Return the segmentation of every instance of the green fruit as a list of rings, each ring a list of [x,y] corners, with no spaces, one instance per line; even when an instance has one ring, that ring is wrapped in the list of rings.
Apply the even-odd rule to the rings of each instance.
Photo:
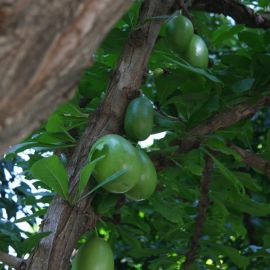
[[[101,183],[103,181],[107,178],[111,176],[115,173],[124,169],[128,170],[122,175],[121,175],[115,180],[103,186],[107,190],[114,193],[122,193],[126,192],[132,188],[136,185],[139,179],[140,175],[141,166],[138,153],[135,147],[128,141],[124,138],[118,135],[110,134],[111,135],[106,135],[99,139],[93,146],[90,153],[91,159],[93,160],[104,155],[106,156],[98,162],[94,170],[93,174],[97,182]]]
[[[157,77],[164,74],[164,70],[161,68],[157,68],[153,70],[154,77],[155,76]]]
[[[112,251],[110,246],[107,242],[100,238],[94,237],[80,248],[72,264],[72,270],[114,270],[114,260]]]
[[[186,17],[180,15],[174,17],[167,23],[166,28],[166,37],[172,49],[179,53],[181,53],[185,51],[188,46],[188,45],[192,38],[194,31],[193,25],[191,21]]]
[[[131,101],[128,107],[125,115],[124,124],[125,131],[128,137],[136,141],[140,141],[144,140],[151,134],[153,126],[154,112],[152,103],[145,97],[142,96],[135,99]]]
[[[78,270],[77,267],[77,255],[72,261],[72,265],[71,270]]]
[[[208,50],[206,45],[204,41],[200,36],[196,35],[194,35],[185,53],[185,57],[188,62],[195,67],[203,68],[207,68],[208,64]]]
[[[143,200],[148,198],[152,195],[155,190],[157,183],[157,174],[154,166],[152,162],[145,152],[144,153],[141,149],[139,152],[140,159],[142,164],[142,169],[140,179],[138,183],[131,190],[126,193],[127,197],[137,201]]]

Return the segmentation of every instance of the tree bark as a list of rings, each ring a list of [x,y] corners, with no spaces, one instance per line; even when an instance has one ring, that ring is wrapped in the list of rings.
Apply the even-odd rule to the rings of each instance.
[[[225,16],[229,16],[233,18],[237,24],[245,24],[247,27],[268,29],[270,26],[269,14],[260,14],[255,12],[254,10],[237,0],[193,0],[191,8],[195,10],[200,10],[215,13],[224,14]]]
[[[195,223],[195,228],[194,232],[192,236],[191,243],[189,249],[185,255],[186,259],[181,268],[182,270],[186,270],[190,269],[190,267],[195,261],[197,253],[199,246],[199,242],[202,235],[203,227],[208,209],[209,205],[209,193],[212,175],[213,173],[213,161],[210,156],[205,156],[205,165],[200,187],[200,196],[198,208],[198,212]]]
[[[98,45],[113,25],[131,4],[133,0],[54,0],[50,1],[44,0],[22,0],[18,1],[12,0],[1,0],[0,5],[0,113],[0,157],[9,146],[21,140],[38,126],[55,109],[56,105],[65,100],[71,95],[83,69],[91,63],[91,56]]]
[[[24,269],[25,265],[26,265],[24,260],[20,258],[16,257],[4,252],[0,251],[0,261],[9,266],[16,269],[16,270],[20,270]]]
[[[242,158],[245,163],[252,168],[264,174],[269,178],[270,178],[270,161],[264,159],[258,155],[250,151],[248,151],[239,147],[238,146],[231,143],[228,143],[228,145],[238,153]]]
[[[93,143],[100,137],[106,134],[120,132],[122,125],[124,112],[130,100],[138,95],[140,86],[147,67],[147,63],[160,29],[161,21],[154,20],[147,23],[142,24],[147,18],[166,14],[175,0],[148,0],[143,3],[140,15],[140,23],[142,26],[134,30],[131,34],[127,42],[117,67],[108,88],[106,96],[96,112],[92,115],[87,128],[78,145],[69,164],[68,169],[70,180],[70,192],[74,194],[76,186],[79,180],[80,170],[85,163],[90,149]],[[44,238],[36,249],[31,255],[28,261],[28,270],[67,270],[69,266],[69,262],[72,251],[81,235],[94,226],[97,218],[91,206],[91,197],[80,201],[77,205],[73,207],[69,205],[60,198],[56,196],[48,210],[42,226],[41,231],[51,233],[48,237]]]

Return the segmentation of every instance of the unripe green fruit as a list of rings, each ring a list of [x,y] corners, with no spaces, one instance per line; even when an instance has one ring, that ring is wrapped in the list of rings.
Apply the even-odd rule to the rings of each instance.
[[[126,192],[135,186],[139,180],[141,168],[141,165],[138,153],[135,147],[128,141],[124,138],[118,135],[110,134],[111,135],[106,135],[99,139],[93,146],[91,150],[90,155],[92,155],[92,160],[105,155],[105,157],[99,161],[97,163],[93,173],[96,181],[100,183],[115,173],[124,169],[128,170],[124,174],[119,176],[118,178],[102,187],[113,193],[122,193]]]
[[[193,25],[191,21],[186,17],[181,15],[173,17],[167,24],[166,27],[166,37],[170,46],[171,46],[173,50],[181,54],[183,52],[186,50],[192,38],[194,31]]]
[[[152,195],[155,190],[157,183],[157,174],[154,166],[152,162],[145,152],[141,151],[140,149],[139,154],[142,166],[141,169],[141,173],[139,181],[131,190],[126,193],[127,197],[134,200],[139,201],[147,199]]]
[[[129,138],[134,140],[136,141],[140,141],[144,140],[151,134],[153,126],[154,112],[152,103],[145,97],[138,97],[130,102],[125,115],[124,124],[124,128],[126,133]]]
[[[157,68],[153,70],[153,72],[154,76],[158,77],[159,76],[163,74],[164,74],[164,70],[161,68]]]
[[[80,248],[72,264],[72,270],[114,270],[114,260],[112,251],[110,246],[107,242],[100,238],[94,237]]]
[[[203,68],[207,68],[208,64],[208,49],[203,39],[199,36],[195,34],[191,40],[186,52],[185,53],[185,57],[188,62],[195,67]]]

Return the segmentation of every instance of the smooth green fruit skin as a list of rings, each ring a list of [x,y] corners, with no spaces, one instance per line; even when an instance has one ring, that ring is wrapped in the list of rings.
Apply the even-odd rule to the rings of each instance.
[[[114,262],[113,253],[110,246],[107,242],[102,239],[95,237],[94,237],[80,248],[73,262],[72,266],[72,270],[114,270]]]
[[[194,31],[193,24],[187,17],[180,15],[174,17],[167,23],[166,28],[166,37],[169,44],[172,48],[172,49],[180,54],[186,50],[192,38]]]
[[[161,68],[156,68],[156,70],[155,68],[153,72],[154,76],[156,76],[157,77],[164,74],[164,70]]]
[[[138,97],[130,102],[125,115],[124,124],[124,128],[126,133],[129,138],[136,141],[140,141],[144,140],[151,134],[153,126],[154,114],[153,106],[151,102],[145,97]]]
[[[208,49],[204,41],[200,36],[196,35],[194,35],[190,43],[186,52],[185,53],[185,57],[188,62],[195,67],[203,68],[207,68],[208,64]]]
[[[96,142],[91,150],[93,152],[92,159],[93,160],[103,155],[106,155],[103,159],[98,162],[94,170],[93,174],[97,182],[101,183],[101,182],[115,173],[123,169],[127,169],[127,172],[120,176],[115,180],[103,186],[107,191],[114,193],[125,193],[136,185],[139,180],[140,174],[141,166],[138,153],[135,147],[128,141],[124,138],[118,135],[110,134],[111,135],[106,135],[101,138]],[[98,150],[97,147],[101,144],[105,144],[102,150]]]
[[[138,183],[129,191],[126,194],[127,197],[136,201],[139,201],[147,199],[153,194],[156,188],[157,182],[157,175],[156,170],[151,160],[147,155],[146,153],[141,150],[139,152],[140,158],[142,165],[142,169],[140,179]]]

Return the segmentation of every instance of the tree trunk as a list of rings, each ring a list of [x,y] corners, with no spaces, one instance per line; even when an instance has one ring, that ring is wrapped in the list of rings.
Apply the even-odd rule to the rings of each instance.
[[[146,0],[142,6],[139,23],[141,26],[132,32],[127,42],[117,68],[109,85],[106,96],[97,110],[91,118],[84,134],[80,140],[79,144],[72,157],[68,167],[70,179],[70,192],[74,194],[76,186],[79,180],[79,174],[82,167],[85,163],[91,146],[97,139],[103,135],[111,133],[117,133],[121,130],[124,112],[130,100],[138,94],[141,83],[147,67],[147,64],[150,54],[160,30],[161,21],[155,20],[145,23],[147,18],[166,14],[174,1],[175,0]],[[91,196],[81,201],[74,207],[69,205],[57,196],[52,203],[44,220],[41,232],[52,232],[48,237],[44,238],[36,249],[31,255],[28,261],[28,270],[65,270],[69,269],[69,260],[74,247],[82,234],[94,226],[97,218],[91,206]]]
[[[55,109],[56,105],[65,100],[71,95],[83,69],[91,64],[91,56],[98,45],[113,25],[131,4],[132,0],[23,0],[18,1],[12,0],[0,0],[0,7],[0,116],[0,156],[6,151],[7,147],[21,140],[38,126]]]

